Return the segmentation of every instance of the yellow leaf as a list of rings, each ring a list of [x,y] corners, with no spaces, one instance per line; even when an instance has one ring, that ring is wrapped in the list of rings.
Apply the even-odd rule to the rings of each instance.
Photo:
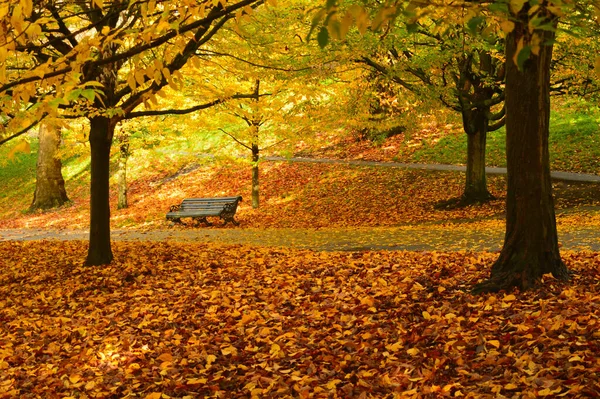
[[[506,294],[502,300],[506,302],[512,301],[516,300],[516,299],[515,295],[511,294],[507,295]]]
[[[13,148],[7,155],[8,159],[14,159],[15,155],[18,153],[22,153],[29,154],[31,150],[29,142],[26,141],[22,141],[14,147]]]
[[[519,12],[523,7],[527,0],[510,0],[510,7],[511,11],[515,14],[519,13]]]
[[[366,305],[370,307],[373,306],[374,302],[373,298],[369,296],[364,296],[366,297],[361,298],[360,302],[362,303],[360,304]]]
[[[221,351],[223,355],[228,355],[230,354],[235,355],[237,354],[237,350],[236,348],[232,346],[227,346],[229,347],[222,348]]]
[[[186,382],[187,385],[191,385],[206,384],[207,380],[206,378],[191,378],[193,379],[188,379]]]
[[[165,361],[173,362],[173,356],[169,353],[162,353],[158,358],[158,360]]]
[[[518,388],[518,386],[517,385],[512,383],[507,383],[509,384],[506,384],[503,388],[507,390],[514,390]]]
[[[69,381],[74,384],[75,384],[81,380],[81,376],[76,374],[69,376]]]
[[[326,388],[330,390],[331,390],[335,389],[337,384],[339,384],[343,380],[335,379],[330,381],[326,384]]]
[[[485,341],[489,344],[497,348],[499,348],[500,344],[501,343],[497,340],[487,340],[489,341]]]
[[[91,389],[95,388],[96,384],[94,381],[90,381],[86,383],[85,388],[87,390],[93,390]]]
[[[430,320],[431,318],[431,316],[429,312],[425,311],[423,311],[422,314],[425,320]]]
[[[158,392],[154,392],[147,395],[146,395],[144,399],[160,399],[162,397],[162,393]]]
[[[20,4],[22,9],[23,14],[27,17],[30,17],[33,9],[33,4],[32,0],[20,0]]]
[[[415,348],[410,348],[412,349],[408,349],[407,352],[409,355],[414,356],[418,354],[420,352],[419,349]]]
[[[256,313],[254,312],[253,312],[246,314],[242,315],[241,322],[244,325],[249,323],[255,319]]]

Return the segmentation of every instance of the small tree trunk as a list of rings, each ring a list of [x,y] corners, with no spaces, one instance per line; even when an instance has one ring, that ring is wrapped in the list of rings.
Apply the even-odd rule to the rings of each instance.
[[[549,89],[552,48],[554,33],[547,30],[537,30],[533,33],[540,36],[542,44],[538,55],[532,54],[520,71],[514,61],[519,41],[529,39],[528,22],[528,5],[518,15],[514,30],[507,36],[506,43],[507,76],[506,83],[507,181],[507,204],[505,241],[499,257],[492,267],[490,279],[476,286],[474,292],[492,292],[517,288],[526,290],[538,285],[543,274],[550,273],[558,279],[568,280],[568,271],[560,257],[550,175],[548,145],[550,105]]]
[[[121,137],[120,152],[118,167],[118,200],[117,209],[124,209],[128,207],[128,200],[127,195],[128,191],[127,184],[127,163],[129,156],[129,144],[125,137]]]
[[[471,134],[467,134],[467,152],[466,183],[461,203],[477,203],[486,202],[494,198],[488,191],[485,168],[487,129],[488,121],[485,115],[485,111],[477,110],[473,112],[475,131]]]
[[[259,148],[257,144],[253,144],[252,147],[252,206],[254,209],[259,208],[259,167],[258,163],[259,159]]]
[[[37,160],[36,177],[36,186],[33,201],[29,210],[44,209],[48,209],[60,206],[69,201],[66,193],[64,180],[61,172],[62,164],[58,154],[60,142],[60,130],[52,127],[42,122],[39,129],[39,147]]]
[[[85,265],[100,265],[109,264],[113,258],[110,239],[110,215],[109,192],[110,149],[115,126],[106,116],[96,116],[90,120],[90,135],[89,139],[91,150],[91,199],[90,222],[90,234],[88,254]]]

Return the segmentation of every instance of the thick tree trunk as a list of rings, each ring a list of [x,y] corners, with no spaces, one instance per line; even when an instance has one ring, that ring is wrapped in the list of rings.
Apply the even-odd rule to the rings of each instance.
[[[523,291],[537,286],[543,274],[550,273],[557,279],[568,280],[568,271],[561,259],[559,251],[550,174],[548,148],[550,103],[549,96],[550,66],[552,47],[553,32],[536,30],[535,34],[540,35],[542,45],[538,55],[532,54],[519,71],[513,60],[517,51],[517,44],[529,35],[528,31],[527,6],[518,16],[518,22],[506,40],[507,77],[506,82],[506,101],[507,163],[508,173],[506,227],[505,242],[499,257],[492,267],[490,279],[476,286],[473,292],[493,292],[516,287]]]
[[[58,154],[60,142],[60,130],[43,123],[39,127],[39,145],[37,161],[36,178],[36,186],[33,201],[29,210],[44,209],[48,209],[60,206],[69,201],[66,193],[64,180],[61,172],[62,164]]]
[[[259,159],[259,149],[257,144],[253,144],[252,147],[252,207],[255,209],[259,208],[259,167],[258,163]]]
[[[119,145],[120,153],[118,167],[118,200],[117,209],[124,209],[128,207],[128,200],[127,195],[128,191],[127,186],[127,163],[129,155],[129,142],[123,142]]]
[[[476,111],[473,112],[474,121],[474,132],[471,134],[467,134],[467,153],[466,180],[465,189],[461,199],[462,203],[466,204],[486,202],[494,198],[488,190],[485,168],[487,131],[488,121],[485,115],[485,111]]]
[[[90,234],[88,254],[85,265],[100,265],[109,264],[113,258],[110,239],[110,216],[109,193],[109,167],[111,143],[114,131],[114,125],[108,117],[96,116],[90,120],[91,172],[91,189]]]

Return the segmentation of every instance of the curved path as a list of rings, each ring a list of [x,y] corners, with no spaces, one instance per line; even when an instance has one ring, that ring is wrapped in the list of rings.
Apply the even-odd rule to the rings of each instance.
[[[315,158],[293,157],[289,158],[272,156],[263,157],[264,160],[273,161],[305,162],[310,163],[320,163],[337,164],[367,166],[390,167],[398,168],[413,169],[433,170],[442,171],[457,171],[466,172],[466,166],[438,164],[403,163],[393,162],[366,161],[356,160],[320,159]],[[569,172],[551,171],[551,177],[556,180],[580,182],[600,183],[600,176],[596,175]],[[508,169],[501,167],[486,167],[486,174],[506,174]]]

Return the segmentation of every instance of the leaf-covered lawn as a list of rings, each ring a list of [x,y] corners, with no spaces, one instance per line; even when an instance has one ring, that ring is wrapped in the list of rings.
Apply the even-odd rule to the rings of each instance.
[[[264,162],[261,166],[261,205],[259,209],[251,209],[250,167],[242,165],[224,166],[212,165],[183,169],[185,173],[162,175],[132,182],[129,188],[129,209],[116,210],[116,190],[112,194],[111,209],[113,227],[160,229],[171,227],[165,216],[170,206],[181,202],[184,198],[240,195],[244,197],[236,216],[243,228],[297,228],[398,226],[437,221],[447,221],[459,219],[501,218],[504,211],[505,180],[503,176],[489,176],[489,188],[498,199],[482,206],[473,206],[448,211],[435,209],[436,204],[462,195],[465,174],[453,172],[436,172],[376,167],[364,167],[324,164],[299,164]],[[45,228],[87,228],[89,224],[89,194],[85,190],[68,193],[73,202],[70,206],[42,213],[26,214],[22,212],[31,202],[30,198],[22,197],[20,201],[0,201],[0,228],[40,227]],[[573,206],[600,206],[600,184],[583,185],[556,183],[557,209]],[[216,228],[221,228],[218,221]]]
[[[575,273],[571,285],[564,285],[546,277],[544,287],[536,292],[473,296],[467,290],[486,275],[496,255],[487,253],[391,252],[330,253],[205,244],[115,243],[115,263],[109,267],[87,268],[80,266],[86,250],[84,242],[3,242],[0,272],[0,398],[186,398],[206,397],[241,398],[351,398],[469,397],[474,398],[596,397],[600,395],[599,296],[600,253],[564,253],[564,259]]]

